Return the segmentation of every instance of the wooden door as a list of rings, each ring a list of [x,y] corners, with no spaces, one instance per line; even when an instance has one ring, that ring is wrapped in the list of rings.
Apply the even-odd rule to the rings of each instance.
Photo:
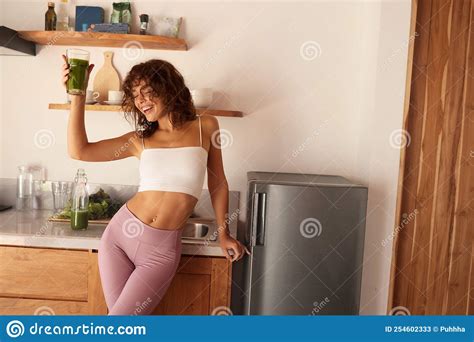
[[[232,274],[232,264],[227,259],[220,257],[190,256],[182,256],[177,272],[170,286],[162,300],[154,311],[153,315],[232,315],[230,308],[230,294]]]
[[[406,145],[402,153],[397,211],[388,312],[394,314],[401,312],[416,315],[474,315],[474,171],[474,0],[414,0],[411,35],[415,36],[408,73],[407,102],[405,107],[404,130]]]

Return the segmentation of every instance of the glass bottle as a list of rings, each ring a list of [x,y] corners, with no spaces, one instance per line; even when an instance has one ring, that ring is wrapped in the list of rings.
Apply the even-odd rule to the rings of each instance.
[[[55,6],[54,2],[48,2],[48,9],[46,13],[45,14],[45,30],[48,31],[52,31],[56,30],[56,24],[57,18],[56,14],[54,10],[54,6]]]
[[[146,35],[146,33],[148,26],[149,16],[146,14],[142,14],[139,16],[140,20],[140,29],[139,34],[142,35]]]
[[[30,171],[29,167],[25,165],[18,166],[19,173],[17,177],[17,201],[16,206],[17,210],[26,210],[31,209],[33,190],[33,175]]]
[[[67,3],[67,9],[69,25],[69,31],[74,31],[75,23],[75,13],[76,1],[78,0],[68,0]]]
[[[69,25],[68,4],[68,0],[61,0],[58,5],[57,12],[57,21],[56,30],[59,31],[68,31],[69,29]]]
[[[89,203],[89,196],[87,186],[87,178],[84,169],[79,168],[75,177],[74,182],[75,180],[72,200],[71,213],[71,228],[74,230],[83,230],[87,229],[88,225],[88,217],[89,213],[88,209]]]

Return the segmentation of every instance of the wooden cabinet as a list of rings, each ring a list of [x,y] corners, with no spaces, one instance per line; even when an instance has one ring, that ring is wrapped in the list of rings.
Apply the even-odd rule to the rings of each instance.
[[[88,302],[68,301],[44,300],[20,298],[12,298],[0,297],[0,315],[89,315]]]
[[[0,314],[20,314],[31,315],[35,314],[52,315],[72,315],[103,314],[107,312],[98,272],[97,253],[92,251],[0,246]]]
[[[156,309],[154,313],[161,315],[208,315],[223,308],[230,308],[230,302],[231,268],[231,263],[224,258],[210,257],[182,256],[178,270],[166,294]]]
[[[96,251],[0,246],[0,315],[107,315],[107,309],[101,286]],[[214,257],[182,256],[177,273],[166,294],[154,313],[158,315],[203,315],[212,314],[214,310],[224,310],[230,306],[231,263],[224,258]]]

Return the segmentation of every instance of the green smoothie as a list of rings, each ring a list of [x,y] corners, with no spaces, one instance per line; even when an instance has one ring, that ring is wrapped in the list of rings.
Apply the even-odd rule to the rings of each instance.
[[[69,78],[67,82],[67,93],[75,95],[86,95],[86,89],[87,85],[85,81],[86,80],[87,70],[90,63],[86,60],[75,58],[69,58],[68,63],[70,67],[69,72]]]
[[[88,210],[72,210],[71,213],[71,228],[74,230],[83,230],[87,229],[88,225]]]

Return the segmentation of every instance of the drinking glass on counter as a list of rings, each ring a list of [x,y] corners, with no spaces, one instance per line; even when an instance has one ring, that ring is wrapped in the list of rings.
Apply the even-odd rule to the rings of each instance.
[[[56,181],[52,182],[51,181],[53,198],[54,213],[56,214],[64,209],[69,199],[71,198],[73,182],[63,181]]]
[[[17,179],[16,210],[27,210],[31,209],[32,205],[33,183],[33,175],[30,168],[26,165],[20,165],[18,168],[19,173]]]

